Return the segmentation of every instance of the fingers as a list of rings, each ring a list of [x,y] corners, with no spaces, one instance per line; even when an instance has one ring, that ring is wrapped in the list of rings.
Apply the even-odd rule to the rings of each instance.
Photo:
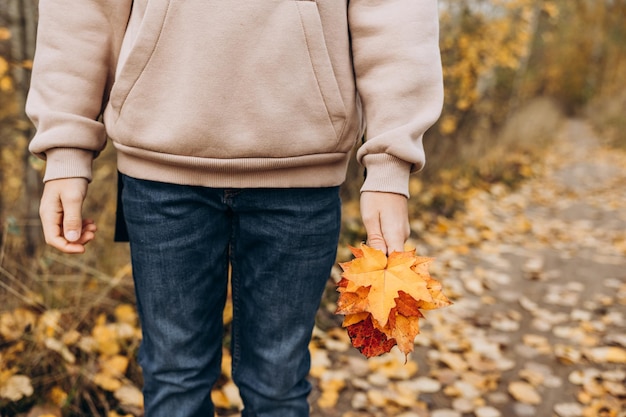
[[[85,195],[80,189],[70,188],[61,190],[60,199],[63,212],[63,234],[65,239],[69,242],[77,242],[81,239],[83,226],[82,213],[82,206]]]
[[[45,239],[47,244],[65,253],[83,253],[85,249],[84,245],[94,239],[97,228],[93,220],[82,220],[82,207],[87,189],[87,180],[80,178],[70,178],[50,181],[45,184],[40,206],[40,216]]]
[[[363,222],[367,232],[367,242],[369,246],[382,251],[387,254],[397,251],[403,251],[405,242],[409,236],[410,230],[408,219],[408,202],[405,196],[393,193],[373,192],[364,192],[361,196],[361,211]]]
[[[95,238],[95,234],[97,230],[97,228],[93,220],[89,219],[84,219],[81,229],[81,234],[79,240],[73,243],[84,245],[86,244]]]
[[[382,231],[380,217],[379,213],[375,213],[370,217],[363,217],[363,222],[366,229],[367,235],[367,245],[375,249],[381,250],[383,253],[387,254],[388,252],[387,244]]]
[[[410,228],[408,214],[408,200],[404,195],[392,194],[393,202],[391,210],[385,211],[381,218],[383,234],[386,238],[388,249],[388,253],[404,251],[404,246],[410,234]]]

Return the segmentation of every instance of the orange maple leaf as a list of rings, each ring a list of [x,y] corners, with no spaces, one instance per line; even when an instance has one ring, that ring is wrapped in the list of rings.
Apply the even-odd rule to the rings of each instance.
[[[371,314],[367,312],[362,312],[358,313],[345,315],[342,327],[349,327],[366,319],[371,316]]]
[[[342,291],[340,286],[339,291],[343,293],[337,302],[337,307],[336,314],[352,314],[366,311],[368,303],[368,298],[370,287],[360,287],[354,292]]]
[[[375,356],[387,352],[395,345],[406,355],[413,351],[415,338],[419,332],[419,319],[424,317],[420,309],[429,310],[447,306],[452,302],[442,293],[442,285],[430,276],[428,268],[433,259],[416,256],[415,251],[395,252],[388,257],[381,252],[363,244],[359,249],[351,248],[355,257],[352,261],[340,264],[344,272],[337,286],[339,296],[336,313],[345,315],[343,325],[347,330],[353,345],[367,357]]]
[[[404,291],[416,300],[423,300],[430,303],[434,301],[428,290],[426,281],[421,275],[412,269],[415,263],[414,251],[402,252],[394,252],[388,257],[381,251],[362,245],[363,257],[357,258],[351,262],[340,264],[344,271],[343,275],[348,281],[344,292],[355,293],[361,287],[370,287],[367,299],[367,307],[363,310],[370,312],[374,320],[384,327],[387,323],[391,309],[396,306],[395,299],[399,296],[398,291]]]
[[[399,296],[395,299],[397,307],[392,309],[386,326],[380,330],[390,339],[395,339],[399,349],[408,357],[408,354],[414,350],[414,345],[415,337],[420,333],[419,323],[419,319],[424,317],[418,307],[419,303],[410,296],[402,291],[399,291]]]
[[[419,333],[419,316],[405,316],[394,309],[391,314],[389,320],[388,325],[384,332],[389,337],[395,340],[401,352],[405,353],[406,356],[414,350],[415,338]]]
[[[412,297],[403,291],[399,291],[398,296],[395,300],[398,313],[399,313],[407,317],[414,316],[418,318],[424,317],[420,310],[419,311],[420,302],[416,300]]]

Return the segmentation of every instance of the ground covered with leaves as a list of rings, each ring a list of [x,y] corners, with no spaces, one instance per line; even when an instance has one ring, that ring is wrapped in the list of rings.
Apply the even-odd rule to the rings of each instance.
[[[335,314],[342,270],[337,266],[322,306],[312,343],[312,417],[599,417],[625,417],[626,400],[626,152],[604,147],[585,122],[570,120],[554,143],[547,147],[541,163],[520,166],[527,179],[513,188],[497,183],[489,187],[468,187],[463,178],[451,178],[448,185],[461,207],[453,216],[415,215],[412,227],[417,255],[436,258],[429,266],[431,275],[443,285],[443,291],[454,303],[446,308],[422,312],[414,351],[406,357],[396,346],[389,353],[368,359],[352,346],[347,330],[341,327],[343,317]],[[85,317],[70,323],[65,309],[39,309],[37,295],[21,296],[32,304],[0,313],[0,415],[30,417],[73,416],[138,416],[142,415],[141,376],[135,360],[141,337],[133,304],[121,302],[129,298],[129,268],[106,280],[109,291],[97,293],[90,305],[102,306],[103,297],[111,302],[105,313],[85,309]],[[230,361],[226,340],[222,378],[212,395],[221,416],[238,416],[242,403],[230,378]],[[347,207],[346,225],[359,223]],[[230,314],[226,308],[225,323],[229,324]],[[339,256],[347,259],[353,256],[348,252]]]
[[[469,191],[464,208],[451,219],[441,218],[429,225],[417,220],[413,225],[418,253],[436,257],[430,272],[441,281],[455,304],[440,310],[426,312],[415,350],[406,365],[400,351],[367,360],[355,353],[343,331],[337,328],[316,332],[313,354],[313,374],[317,389],[313,398],[314,416],[362,417],[371,416],[429,417],[529,417],[533,416],[584,417],[615,417],[626,415],[626,187],[626,154],[602,146],[584,121],[569,121],[554,145],[547,149],[544,163],[534,168],[534,176],[512,192],[498,184],[486,191]]]

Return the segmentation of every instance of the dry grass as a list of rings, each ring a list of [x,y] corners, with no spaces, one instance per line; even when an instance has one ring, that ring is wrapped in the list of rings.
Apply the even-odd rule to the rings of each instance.
[[[99,227],[97,239],[88,246],[87,253],[81,256],[64,255],[41,244],[31,256],[26,249],[25,236],[41,228],[39,220],[25,218],[9,208],[2,230],[0,250],[0,386],[7,385],[7,379],[19,374],[28,377],[34,393],[16,401],[0,398],[0,416],[12,416],[30,410],[37,403],[48,403],[65,416],[106,416],[116,403],[112,395],[93,381],[100,368],[101,352],[79,347],[77,341],[67,339],[72,335],[88,341],[103,318],[113,318],[116,306],[134,303],[134,290],[130,273],[127,244],[112,244],[116,197],[116,175],[112,151],[108,149],[97,162],[95,168],[95,182],[90,188],[83,214],[94,218]],[[128,377],[135,383],[141,381],[134,354],[140,338],[128,343],[121,353],[129,357]],[[52,325],[43,325],[52,320]]]

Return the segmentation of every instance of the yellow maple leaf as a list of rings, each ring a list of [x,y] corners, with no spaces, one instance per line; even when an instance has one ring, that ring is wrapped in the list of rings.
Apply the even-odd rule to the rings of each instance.
[[[443,292],[442,288],[442,284],[438,281],[429,277],[426,281],[428,289],[432,297],[432,301],[421,300],[417,300],[417,304],[418,308],[425,310],[431,310],[440,308],[445,307],[452,304],[450,300]]]
[[[346,273],[353,269],[360,271],[374,271],[384,269],[387,263],[387,257],[382,251],[371,248],[363,244],[360,249],[358,248],[350,248],[355,257],[352,261],[339,264],[344,271]]]
[[[347,327],[360,322],[371,316],[372,315],[368,312],[360,312],[362,313],[349,314],[344,317],[344,320],[342,325],[343,327]]]
[[[415,338],[420,333],[419,324],[419,316],[405,316],[396,312],[390,319],[387,327],[384,332],[390,338],[394,338],[400,351],[407,355],[414,350]]]
[[[415,249],[392,253],[389,257],[378,251],[363,244],[360,249],[350,248],[355,256],[353,261],[341,264],[343,271],[342,278],[337,284],[337,290],[340,294],[337,304],[336,314],[344,314],[343,327],[347,328],[348,334],[353,345],[368,358],[389,352],[395,344],[406,357],[414,350],[414,341],[419,331],[419,319],[424,317],[420,309],[429,310],[447,306],[452,302],[442,293],[442,285],[430,276],[428,268],[434,258],[416,256]]]
[[[387,323],[391,309],[395,307],[399,291],[404,291],[416,300],[424,300],[428,302],[434,302],[428,290],[426,281],[421,274],[412,269],[415,263],[414,251],[402,252],[394,252],[388,257],[381,251],[362,245],[363,257],[355,259],[346,269],[342,263],[344,270],[343,277],[348,280],[346,291],[356,293],[360,287],[371,287],[367,296],[368,304],[365,310],[371,313],[373,317],[383,328]]]

